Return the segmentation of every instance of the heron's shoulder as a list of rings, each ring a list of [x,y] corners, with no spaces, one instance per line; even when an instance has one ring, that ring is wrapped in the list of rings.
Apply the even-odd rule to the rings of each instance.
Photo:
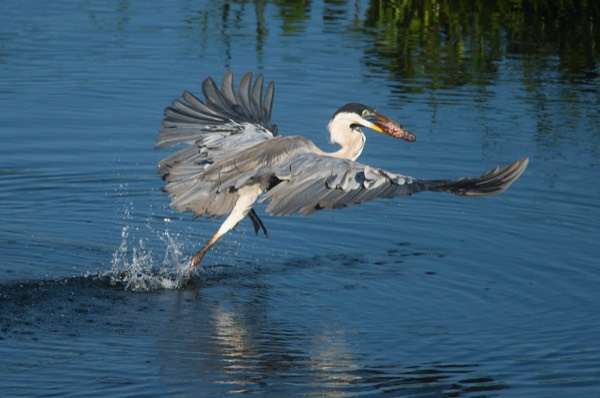
[[[260,143],[260,146],[271,152],[303,153],[304,152],[316,152],[319,148],[309,139],[302,136],[279,136]]]

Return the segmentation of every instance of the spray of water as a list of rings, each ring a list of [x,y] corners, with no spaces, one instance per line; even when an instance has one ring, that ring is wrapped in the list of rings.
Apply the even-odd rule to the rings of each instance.
[[[100,276],[113,286],[122,287],[126,290],[137,291],[146,291],[164,289],[177,289],[186,285],[193,276],[193,271],[189,269],[189,258],[184,255],[182,250],[189,241],[178,233],[171,233],[167,227],[172,220],[168,217],[160,216],[159,213],[164,210],[164,200],[163,196],[153,197],[154,191],[145,192],[140,196],[131,193],[131,188],[127,183],[123,183],[116,189],[117,205],[117,218],[125,223],[121,230],[120,245],[113,253],[110,270]],[[136,203],[132,200],[131,195],[144,198],[150,202],[143,204],[143,212],[136,211]],[[152,200],[161,203],[159,211],[155,211]]]
[[[124,286],[125,290],[140,291],[145,291],[161,289],[178,289],[185,285],[191,276],[188,266],[189,259],[185,258],[182,253],[183,244],[178,241],[178,235],[173,236],[167,229],[159,233],[159,239],[165,245],[164,253],[158,259],[151,249],[146,249],[146,240],[141,238],[133,246],[130,242],[130,226],[124,226],[121,232],[121,243],[119,247],[113,254],[110,271],[105,275],[113,286]]]

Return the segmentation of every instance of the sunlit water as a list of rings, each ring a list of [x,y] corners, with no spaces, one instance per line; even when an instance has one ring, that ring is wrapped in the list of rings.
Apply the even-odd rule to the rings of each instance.
[[[441,29],[440,43],[404,30],[391,9],[365,2],[312,4],[186,4],[107,2],[29,4],[23,1],[2,8],[0,44],[1,106],[0,198],[0,396],[216,396],[240,392],[276,396],[461,396],[594,397],[600,384],[600,273],[598,269],[600,120],[597,53],[565,57],[564,46],[528,44],[526,32],[506,30],[493,41],[494,28],[482,33],[486,47],[482,50],[471,26]],[[475,200],[428,193],[305,217],[275,218],[258,209],[270,235],[256,237],[248,220],[217,243],[192,279],[185,279],[185,263],[218,228],[220,220],[196,219],[170,210],[154,166],[167,152],[152,149],[164,107],[186,88],[198,93],[207,74],[219,79],[227,70],[262,72],[277,84],[274,117],[282,134],[303,134],[327,148],[325,129],[333,111],[348,101],[361,101],[400,121],[418,136],[413,144],[370,133],[360,161],[422,178],[443,178],[477,174],[492,166],[529,156],[530,167],[511,189],[499,197]]]

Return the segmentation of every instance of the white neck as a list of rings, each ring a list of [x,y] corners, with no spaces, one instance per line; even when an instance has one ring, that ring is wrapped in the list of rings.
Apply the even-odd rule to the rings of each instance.
[[[351,114],[346,117],[337,117],[331,120],[328,126],[330,134],[330,141],[339,145],[341,148],[337,151],[331,153],[327,153],[327,155],[343,159],[356,160],[360,155],[365,145],[366,137],[358,127],[353,129],[349,126],[356,124],[357,121]]]

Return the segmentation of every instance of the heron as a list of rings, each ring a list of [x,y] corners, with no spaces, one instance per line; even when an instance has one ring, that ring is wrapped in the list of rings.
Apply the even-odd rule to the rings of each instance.
[[[423,191],[444,192],[467,197],[483,197],[497,194],[507,189],[523,172],[529,163],[527,157],[503,166],[492,168],[478,177],[463,177],[458,179],[423,180],[357,162],[366,142],[363,128],[411,142],[416,140],[415,135],[398,123],[380,114],[372,107],[356,103],[349,103],[339,108],[333,115],[328,125],[330,142],[338,145],[338,149],[332,152],[323,151],[304,136],[279,136],[277,125],[270,122],[274,97],[274,83],[270,82],[263,94],[264,79],[261,73],[252,81],[252,72],[246,73],[239,81],[236,94],[233,72],[226,72],[219,87],[210,76],[202,83],[203,101],[187,90],[166,108],[156,143],[157,148],[187,145],[158,162],[157,172],[167,184],[162,188],[170,197],[170,206],[179,211],[193,212],[197,217],[227,217],[216,232],[188,263],[189,272],[193,272],[213,245],[248,215],[257,235],[261,230],[268,237],[267,229],[254,208],[255,203],[267,203],[266,212],[279,217],[299,213],[309,215],[322,210],[337,209],[359,204],[378,198],[391,198],[410,195]]]

